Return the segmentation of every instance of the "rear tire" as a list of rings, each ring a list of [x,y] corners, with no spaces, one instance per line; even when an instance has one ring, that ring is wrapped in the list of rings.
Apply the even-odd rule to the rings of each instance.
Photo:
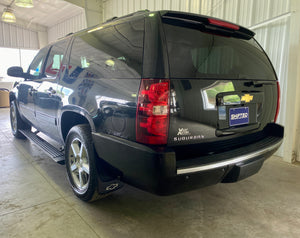
[[[90,126],[84,124],[82,125],[78,125],[73,127],[69,132],[66,139],[65,152],[65,156],[66,168],[69,180],[74,193],[77,197],[86,202],[92,202],[104,196],[98,194],[98,177],[97,173],[96,162],[97,156],[95,152],[92,139]]]
[[[15,101],[11,101],[10,108],[10,118],[12,133],[16,138],[22,139],[26,139],[26,137],[19,131],[22,129],[29,129],[32,127],[29,125],[21,119],[17,106]]]

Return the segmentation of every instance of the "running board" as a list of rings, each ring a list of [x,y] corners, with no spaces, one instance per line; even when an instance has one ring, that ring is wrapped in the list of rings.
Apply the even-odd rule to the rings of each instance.
[[[64,153],[56,148],[52,145],[39,136],[35,133],[34,133],[30,130],[19,130],[22,134],[34,143],[50,156],[54,161],[60,164],[64,164],[65,160]]]

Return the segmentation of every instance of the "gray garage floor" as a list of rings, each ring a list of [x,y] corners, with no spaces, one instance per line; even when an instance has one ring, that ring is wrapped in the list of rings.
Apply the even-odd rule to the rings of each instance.
[[[34,145],[27,141],[17,140],[12,137],[10,130],[8,109],[0,109],[0,237],[102,237],[198,237],[289,237],[300,237],[300,166],[283,163],[278,157],[273,157],[266,162],[260,173],[248,179],[235,184],[221,184],[191,192],[167,197],[159,197],[139,190],[127,185],[123,189],[104,199],[91,204],[83,203],[73,195],[67,180],[64,166],[55,163]]]

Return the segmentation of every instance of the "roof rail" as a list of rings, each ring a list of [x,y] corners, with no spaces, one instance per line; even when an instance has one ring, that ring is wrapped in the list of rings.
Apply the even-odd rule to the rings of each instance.
[[[66,34],[65,37],[75,34],[73,32],[69,32],[71,33]]]
[[[64,39],[64,38],[74,34],[75,33],[71,32],[69,33],[64,36],[57,38],[57,40],[59,40]]]
[[[150,10],[146,9],[142,10],[140,10],[133,13],[131,14],[135,15],[147,12],[150,12]]]
[[[109,18],[109,19],[105,21],[105,23],[119,19],[121,19],[132,16],[137,15],[143,14],[147,12],[151,12],[147,9],[143,10],[140,10],[133,13],[131,13],[127,15],[119,17],[113,16],[115,17]]]
[[[110,18],[105,21],[105,23],[108,22],[112,21],[118,18],[119,17],[115,16],[111,18]]]

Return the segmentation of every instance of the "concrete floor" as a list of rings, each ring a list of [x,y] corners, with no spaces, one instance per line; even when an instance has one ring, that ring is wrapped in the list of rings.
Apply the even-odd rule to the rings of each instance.
[[[10,129],[8,109],[0,109],[0,238],[13,237],[73,237],[100,237],[105,238],[118,237],[189,237],[261,237],[265,238],[286,237],[300,237],[300,166],[287,164],[276,157],[269,159],[258,174],[250,178],[235,184],[221,184],[182,194],[165,197],[156,196],[139,190],[127,185],[122,189],[104,199],[91,204],[84,203],[76,198],[73,194],[68,183],[64,166],[55,163],[34,145],[29,142],[13,138]]]

